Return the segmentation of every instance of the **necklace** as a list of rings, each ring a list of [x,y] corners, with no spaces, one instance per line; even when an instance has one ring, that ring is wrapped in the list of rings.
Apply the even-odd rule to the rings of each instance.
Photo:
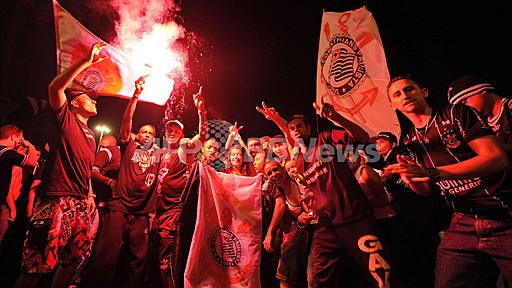
[[[430,142],[427,136],[429,128],[435,121],[436,115],[437,117],[437,111],[429,120],[427,123],[426,127],[425,125],[425,130],[423,133],[423,134],[415,127],[414,126],[416,136],[420,141],[421,142],[428,143]],[[422,129],[424,128],[419,128]]]

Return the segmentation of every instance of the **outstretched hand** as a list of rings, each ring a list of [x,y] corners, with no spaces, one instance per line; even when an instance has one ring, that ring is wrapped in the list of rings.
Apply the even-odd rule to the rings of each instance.
[[[236,137],[238,134],[239,136],[239,131],[242,130],[242,129],[244,126],[237,127],[237,122],[235,122],[235,124],[230,127],[229,130],[230,134],[232,134]]]
[[[313,105],[314,109],[315,107],[316,114],[323,118],[331,118],[335,110],[332,104],[324,102],[323,97],[320,103],[314,102]]]
[[[426,174],[424,167],[416,163],[409,157],[402,155],[397,155],[397,159],[398,163],[387,166],[385,170],[386,173],[390,173],[399,174],[401,178],[404,182],[410,186],[417,182],[427,182],[430,180]]]
[[[266,106],[265,102],[262,102],[262,108],[261,108],[257,106],[255,109],[266,117],[266,119],[273,121],[277,120],[279,116],[279,114],[276,110],[275,108]]]
[[[94,64],[104,60],[108,58],[108,56],[100,56],[100,53],[101,51],[107,44],[103,42],[97,42],[91,47],[87,59],[90,64]]]

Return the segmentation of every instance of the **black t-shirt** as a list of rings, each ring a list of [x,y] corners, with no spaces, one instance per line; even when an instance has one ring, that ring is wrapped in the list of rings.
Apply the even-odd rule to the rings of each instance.
[[[79,121],[69,109],[67,103],[58,111],[54,111],[54,126],[49,129],[49,143],[50,152],[43,173],[41,189],[43,196],[66,196],[87,197],[89,190],[89,182],[91,178],[96,146],[94,133],[83,122]]]
[[[372,213],[368,202],[347,162],[349,160],[343,155],[350,141],[348,133],[342,130],[331,130],[322,132],[319,134],[316,146],[307,153],[304,158],[305,164],[304,177],[309,189],[314,193],[317,202],[321,208],[317,211],[320,225],[335,226],[348,223],[362,218],[371,217]]]
[[[412,128],[404,139],[404,143],[412,153],[419,163],[423,164],[427,169],[457,163],[475,157],[475,153],[468,144],[471,140],[494,134],[486,122],[481,119],[473,109],[463,105],[449,105],[440,111],[434,111],[433,115],[427,125],[421,129]],[[497,217],[511,215],[508,206],[512,205],[512,188],[511,177],[504,172],[490,175],[468,179],[448,180],[441,180],[436,182],[441,192],[453,205],[456,211]]]
[[[262,199],[262,220],[263,232],[266,233],[271,222],[272,217],[274,212],[275,203],[275,199],[281,196],[285,197],[284,196],[273,181],[271,181],[262,176],[262,185],[261,187],[263,196]]]
[[[96,171],[105,176],[111,179],[116,180],[118,179],[119,170],[121,161],[121,155],[120,148],[116,146],[108,146],[100,150],[96,156],[93,168],[93,171]],[[93,181],[93,186],[94,192],[97,196],[96,200],[99,202],[105,202],[110,200],[112,192],[109,186],[101,182],[97,181]]]
[[[143,214],[154,213],[156,210],[156,193],[153,193],[153,188],[156,181],[156,176],[158,165],[158,150],[152,147],[150,148],[144,147],[132,139],[125,143],[121,143],[122,158],[116,190],[112,192],[112,200],[109,204],[109,208],[114,211],[131,214]]]
[[[12,174],[12,166],[22,166],[28,157],[17,152],[12,148],[0,145],[0,205],[4,205],[8,194],[11,182]]]
[[[164,149],[161,158],[156,187],[157,197],[158,195],[157,213],[160,214],[172,209],[178,205],[181,196],[187,180],[187,165],[182,162],[179,158],[176,149],[172,150]]]

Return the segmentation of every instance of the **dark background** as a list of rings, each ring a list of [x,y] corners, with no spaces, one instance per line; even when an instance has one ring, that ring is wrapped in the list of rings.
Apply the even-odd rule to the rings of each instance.
[[[192,68],[192,80],[186,92],[188,106],[184,120],[188,136],[195,132],[197,117],[191,102],[191,95],[202,83],[210,118],[222,118],[232,123],[236,121],[246,127],[241,131],[244,137],[278,134],[277,128],[256,111],[255,107],[263,101],[277,108],[285,117],[298,112],[315,117],[311,104],[315,100],[316,63],[322,11],[346,11],[365,6],[371,11],[378,25],[383,42],[391,75],[409,73],[431,90],[431,102],[436,105],[446,103],[446,91],[449,83],[465,73],[478,74],[487,78],[497,87],[503,97],[510,95],[512,89],[508,86],[509,48],[509,14],[504,1],[490,1],[470,3],[466,1],[349,1],[261,0],[257,1],[197,0],[184,0],[179,2],[182,8],[180,22],[198,37],[200,45],[195,47],[196,61]],[[45,111],[34,112],[26,97],[34,97],[38,103],[47,98],[46,87],[56,73],[56,59],[51,0],[9,0],[2,2],[1,15],[2,38],[1,55],[0,122],[17,124],[23,128],[28,139],[40,145],[45,142],[47,116]],[[81,1],[61,0],[60,4],[91,31],[108,42],[113,39],[115,12],[102,0]],[[98,104],[98,115],[89,122],[90,127],[105,123],[117,132],[126,100],[102,96]],[[134,129],[146,122],[159,124],[165,108],[141,102],[135,115]],[[8,114],[14,102],[18,108]]]

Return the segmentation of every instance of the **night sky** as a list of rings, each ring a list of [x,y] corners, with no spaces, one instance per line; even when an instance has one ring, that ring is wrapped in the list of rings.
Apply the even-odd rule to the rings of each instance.
[[[194,50],[202,53],[193,71],[191,84],[187,91],[187,104],[191,105],[191,95],[202,83],[210,118],[221,118],[233,123],[237,121],[246,127],[241,132],[243,137],[278,134],[278,129],[254,109],[262,100],[278,109],[284,117],[300,112],[314,118],[314,112],[311,103],[315,100],[316,63],[322,11],[344,11],[356,9],[364,5],[371,11],[379,27],[391,76],[409,73],[431,90],[431,104],[440,105],[446,103],[446,91],[449,83],[464,74],[477,74],[487,78],[496,86],[503,97],[512,93],[508,85],[509,49],[508,40],[511,16],[505,7],[506,1],[486,1],[479,4],[462,1],[445,1],[441,4],[433,1],[320,1],[288,0],[232,1],[182,0],[181,20],[187,31],[196,33],[202,44]],[[17,109],[5,118],[8,123],[15,123],[25,129],[27,138],[37,144],[44,142],[46,115],[45,110],[34,115],[26,96],[42,99],[47,99],[46,87],[55,75],[55,41],[50,0],[9,0],[2,2],[1,88],[0,97],[0,116],[6,116],[8,103],[17,102]],[[108,42],[114,35],[113,13],[102,0],[86,1],[60,0],[61,5],[91,31]],[[90,127],[105,123],[117,131],[126,100],[104,97],[98,103],[99,114],[88,123]],[[134,119],[134,129],[147,122],[158,125],[163,115],[163,108],[150,104],[140,103]],[[187,137],[197,130],[197,115],[190,106],[184,119]]]

